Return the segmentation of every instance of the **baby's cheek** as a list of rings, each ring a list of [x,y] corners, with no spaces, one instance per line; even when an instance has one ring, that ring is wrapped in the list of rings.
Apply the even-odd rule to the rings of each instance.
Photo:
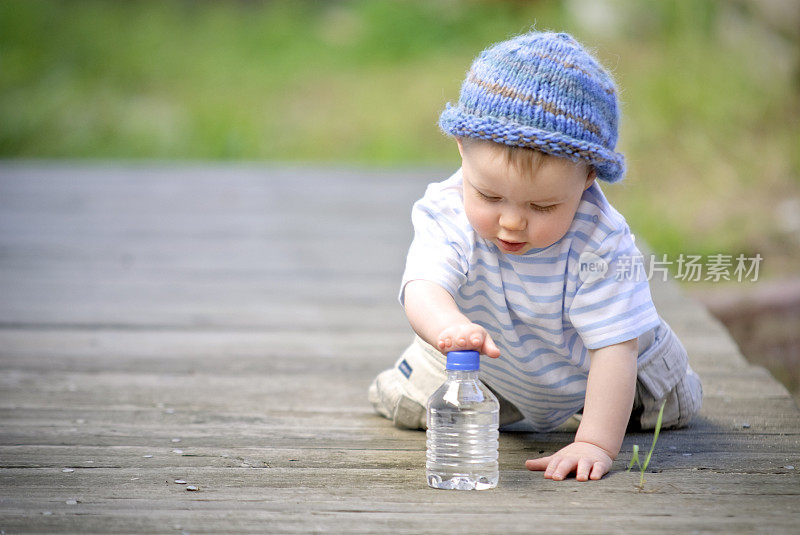
[[[541,220],[538,225],[535,225],[535,239],[538,247],[546,247],[560,240],[568,231],[571,224],[571,219],[553,217]]]
[[[484,210],[474,207],[467,206],[466,214],[471,225],[480,236],[483,237],[491,236],[492,228],[492,219],[491,214]]]

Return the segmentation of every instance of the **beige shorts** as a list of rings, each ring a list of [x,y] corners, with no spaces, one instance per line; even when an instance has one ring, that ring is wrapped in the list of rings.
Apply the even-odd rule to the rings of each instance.
[[[666,401],[662,424],[663,428],[684,427],[699,410],[702,402],[702,386],[699,378],[689,366],[686,350],[667,323],[663,321],[659,326],[639,337],[638,379],[629,429],[654,429],[662,402]],[[376,412],[389,419],[398,427],[412,429],[426,429],[426,405],[428,397],[446,380],[445,363],[447,357],[418,337],[403,353],[393,367],[380,373],[369,386],[368,397]],[[497,393],[490,384],[486,384],[497,396],[500,403],[500,428],[523,420],[523,416],[517,408]]]

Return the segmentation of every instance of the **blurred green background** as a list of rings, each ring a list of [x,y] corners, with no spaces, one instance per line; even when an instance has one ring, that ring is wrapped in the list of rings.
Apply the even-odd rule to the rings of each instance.
[[[192,159],[340,163],[375,166],[458,165],[454,144],[438,132],[436,120],[446,101],[457,100],[460,84],[473,57],[489,44],[532,28],[567,30],[594,50],[619,81],[623,103],[621,146],[630,163],[627,181],[606,190],[635,229],[655,250],[669,254],[762,253],[766,275],[794,270],[800,244],[794,211],[800,212],[800,71],[797,31],[784,13],[762,9],[764,2],[666,1],[347,1],[127,2],[6,0],[0,4],[0,158]]]
[[[365,1],[77,1],[7,0],[0,2],[0,157],[8,159],[117,159],[300,162],[327,165],[456,167],[459,163],[454,143],[439,133],[435,122],[446,102],[456,100],[462,79],[474,56],[491,43],[534,28],[568,31],[591,48],[613,73],[622,91],[621,149],[628,158],[628,179],[604,190],[634,229],[653,249],[674,259],[680,254],[762,254],[760,281],[798,279],[800,271],[800,3],[795,0],[715,0]],[[792,371],[774,371],[800,393],[800,297],[789,311],[778,309],[765,329],[742,317],[727,320],[733,330],[748,355],[768,353],[781,363],[793,358]],[[713,294],[741,292],[749,283],[707,284],[707,303],[721,311],[740,308],[741,301],[714,301]],[[703,297],[704,285],[695,283],[690,290]]]

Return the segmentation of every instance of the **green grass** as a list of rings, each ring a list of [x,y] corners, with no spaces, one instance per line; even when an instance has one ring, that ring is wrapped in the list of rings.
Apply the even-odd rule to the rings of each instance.
[[[630,472],[634,465],[638,466],[640,473],[640,477],[639,482],[636,487],[640,491],[644,491],[645,479],[645,473],[652,457],[655,447],[661,428],[666,400],[661,405],[654,430],[652,443],[647,455],[643,462],[639,459],[639,448],[638,444],[633,446],[632,456],[626,471]]]
[[[453,167],[459,163],[453,143],[440,134],[435,123],[444,103],[457,99],[459,87],[473,57],[489,44],[531,28],[566,30],[588,44],[614,73],[623,91],[621,147],[629,162],[628,180],[605,190],[635,229],[655,250],[670,254],[755,253],[777,258],[798,252],[774,219],[771,208],[785,198],[800,195],[800,110],[797,44],[726,3],[713,1],[609,2],[617,11],[617,27],[600,26],[574,9],[578,2],[542,1],[418,1],[126,2],[7,1],[0,3],[0,158],[194,159],[338,163],[384,166],[431,164]]]
[[[232,2],[224,3],[154,2],[22,2],[0,3],[0,43],[3,53],[0,152],[6,156],[39,157],[130,157],[340,161],[386,164],[453,161],[447,142],[435,130],[437,110],[447,98],[454,98],[471,57],[487,43],[526,29],[533,10],[510,4],[476,3],[464,8],[454,2]],[[558,3],[541,11],[557,11]]]

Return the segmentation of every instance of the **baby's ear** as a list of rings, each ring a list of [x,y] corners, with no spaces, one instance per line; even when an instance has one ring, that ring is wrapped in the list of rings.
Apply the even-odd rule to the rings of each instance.
[[[597,176],[596,169],[592,166],[590,166],[585,185],[584,190],[589,188],[594,182]]]
[[[455,138],[458,148],[460,156],[463,158],[464,154],[464,147],[461,138],[456,136]]]

